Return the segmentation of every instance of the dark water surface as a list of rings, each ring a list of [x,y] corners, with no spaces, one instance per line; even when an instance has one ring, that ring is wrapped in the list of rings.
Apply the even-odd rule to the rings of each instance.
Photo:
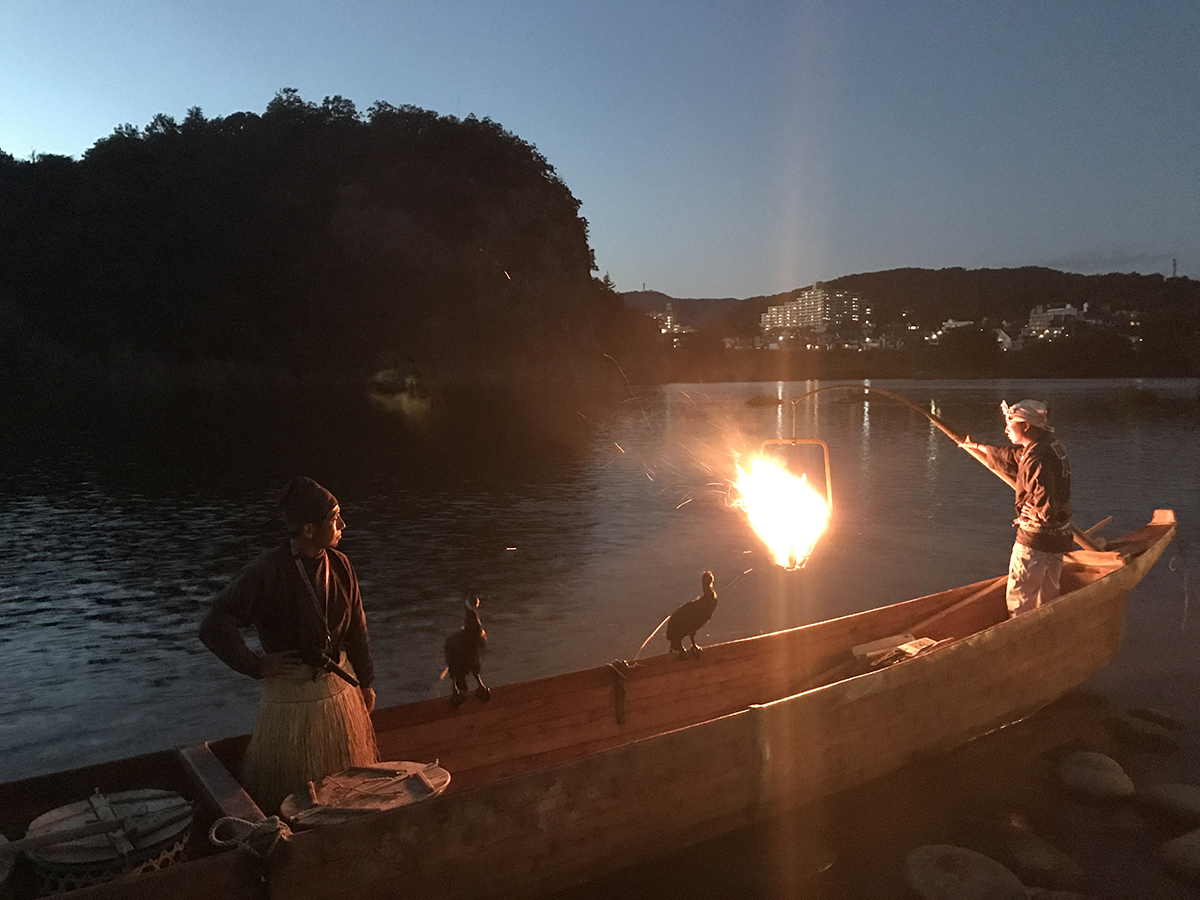
[[[442,638],[459,625],[464,596],[479,595],[490,644],[484,674],[493,686],[632,657],[672,607],[698,594],[700,571],[712,568],[721,602],[700,643],[721,641],[866,609],[1003,573],[1011,545],[1012,492],[923,418],[889,399],[862,401],[831,394],[798,405],[797,435],[827,440],[832,456],[835,506],[832,522],[806,569],[790,575],[775,569],[739,514],[724,502],[736,455],[793,432],[790,400],[817,383],[676,385],[646,390],[593,429],[582,451],[547,465],[505,472],[486,460],[514,446],[502,423],[461,439],[474,453],[452,451],[418,457],[342,424],[267,417],[261,427],[280,440],[255,443],[233,400],[179,411],[164,432],[120,407],[75,409],[60,422],[23,421],[6,435],[0,494],[0,654],[11,685],[0,705],[0,779],[11,779],[249,730],[258,687],[209,656],[194,635],[210,599],[242,565],[280,537],[274,497],[288,475],[309,473],[336,492],[349,525],[342,544],[359,571],[375,654],[379,703],[386,706],[448,692],[439,680]],[[1000,400],[1045,399],[1074,465],[1075,522],[1084,528],[1111,514],[1110,536],[1140,526],[1158,506],[1177,509],[1180,539],[1130,598],[1128,635],[1121,657],[1093,683],[1114,700],[1157,704],[1200,723],[1200,579],[1193,525],[1200,515],[1200,406],[1194,381],[880,382],[980,440],[1003,442]],[[666,651],[660,635],[642,655]]]

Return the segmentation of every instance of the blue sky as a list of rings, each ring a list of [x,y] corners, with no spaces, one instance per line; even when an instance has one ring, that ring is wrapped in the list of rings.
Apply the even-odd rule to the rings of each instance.
[[[744,297],[778,292],[847,274],[906,266],[975,268],[1043,265],[1075,272],[1155,272],[1200,278],[1200,3],[1190,0],[795,2],[611,2],[469,0],[329,2],[133,0],[3,0],[0,14],[0,149],[22,159],[41,152],[77,156],[123,122],[142,127],[158,112],[181,118],[195,105],[209,118],[244,111],[260,113],[279,89],[294,86],[307,101],[341,94],[364,111],[376,100],[492,119],[539,148],[582,204],[600,273],[609,273],[619,290],[656,289],[677,297]]]

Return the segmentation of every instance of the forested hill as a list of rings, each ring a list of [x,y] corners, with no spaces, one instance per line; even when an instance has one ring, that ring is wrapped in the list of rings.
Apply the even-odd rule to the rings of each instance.
[[[23,370],[38,363],[135,357],[181,365],[212,360],[309,374],[366,372],[409,362],[444,372],[595,363],[646,334],[644,318],[629,312],[607,282],[599,282],[579,203],[538,150],[488,119],[459,119],[408,106],[375,103],[365,115],[340,96],[316,105],[285,89],[259,115],[245,112],[207,120],[196,107],[180,122],[160,113],[143,130],[127,125],[95,143],[80,159],[44,155],[21,161],[0,151],[0,313],[5,323],[0,362]]]
[[[1033,306],[1060,307],[1070,304],[1079,309],[1086,305],[1155,313],[1177,305],[1193,305],[1200,300],[1197,283],[1188,279],[1129,273],[1084,275],[1031,266],[1005,269],[977,269],[949,268],[936,270],[907,268],[844,276],[826,283],[827,289],[848,291],[863,297],[880,321],[891,321],[906,313],[908,318],[933,326],[947,319],[1025,322]]]
[[[1200,327],[1200,283],[1189,279],[1127,273],[1084,275],[1037,267],[998,269],[966,269],[957,267],[941,269],[906,268],[848,275],[822,283],[827,290],[853,293],[872,309],[872,320],[884,325],[902,320],[933,329],[946,319],[1018,323],[1026,321],[1031,308],[1067,306],[1135,310],[1148,315],[1151,320],[1191,318],[1194,327]],[[627,303],[650,312],[662,311],[669,302],[678,318],[687,325],[719,327],[729,334],[751,335],[757,332],[761,315],[769,306],[781,304],[795,296],[795,290],[778,294],[740,299],[706,299],[676,298],[654,291],[628,292],[622,295]]]
[[[885,352],[860,354],[852,347],[842,352],[803,352],[792,346],[776,356],[719,352],[725,338],[758,339],[763,311],[793,299],[800,288],[774,295],[735,299],[674,298],[656,291],[625,292],[625,302],[651,313],[663,312],[669,303],[676,324],[687,331],[675,336],[674,369],[662,377],[677,380],[750,380],[778,377],[781,370],[797,377],[1189,377],[1200,375],[1200,282],[1184,277],[1133,274],[1082,275],[1035,267],[1008,269],[899,269],[848,275],[821,284],[827,291],[851,293],[871,310],[867,329],[854,322],[839,322],[830,330],[836,339],[853,345],[866,336]],[[1087,312],[1050,340],[1017,343],[1012,352],[1001,352],[996,336],[999,329],[1017,340],[1035,307],[1058,308],[1069,305]],[[950,318],[972,325],[949,330],[932,345],[925,340]]]

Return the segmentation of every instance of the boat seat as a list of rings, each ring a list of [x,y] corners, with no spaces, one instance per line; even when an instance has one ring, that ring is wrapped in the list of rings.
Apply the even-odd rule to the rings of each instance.
[[[851,654],[856,657],[863,657],[895,649],[914,640],[914,636],[908,633],[891,636],[854,646]]]
[[[852,650],[853,659],[864,661],[873,669],[882,667],[918,655],[941,642],[927,637],[916,638],[911,634],[906,633],[855,646]]]

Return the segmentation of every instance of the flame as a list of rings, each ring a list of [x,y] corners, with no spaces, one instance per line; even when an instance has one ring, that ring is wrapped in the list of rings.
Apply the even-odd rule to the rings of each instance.
[[[757,456],[751,458],[749,471],[737,466],[739,477],[733,486],[737,495],[730,505],[744,511],[751,526],[770,551],[776,564],[791,572],[804,566],[828,520],[829,509],[824,499],[807,483],[806,476],[794,476],[769,458]]]

